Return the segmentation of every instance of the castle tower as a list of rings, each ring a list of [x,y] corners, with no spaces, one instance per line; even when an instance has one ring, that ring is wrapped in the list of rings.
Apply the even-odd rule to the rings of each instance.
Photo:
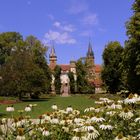
[[[53,46],[51,49],[51,51],[49,56],[50,66],[51,70],[54,70],[55,66],[56,68],[57,57],[55,53],[55,50]]]
[[[92,48],[91,42],[89,42],[87,54],[85,63],[87,71],[88,71],[87,78],[89,80],[93,80],[95,77],[95,67],[94,58],[94,54]]]
[[[86,63],[87,63],[93,66],[94,64],[94,53],[93,52],[91,43],[89,42],[87,55],[86,58]]]

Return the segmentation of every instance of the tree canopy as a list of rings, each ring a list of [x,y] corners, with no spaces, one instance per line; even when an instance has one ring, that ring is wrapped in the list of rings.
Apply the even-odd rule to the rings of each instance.
[[[0,58],[0,66],[1,64],[0,71],[0,75],[2,78],[0,81],[0,94],[2,95],[19,96],[19,98],[26,95],[26,94],[33,95],[37,95],[36,98],[41,92],[45,93],[49,91],[50,87],[50,74],[49,70],[45,56],[46,52],[46,49],[41,43],[38,39],[32,36],[27,37],[24,42],[22,35],[18,33],[14,32],[8,32],[4,33],[0,33],[0,47],[1,51]]]
[[[132,92],[140,92],[140,87],[139,82],[140,84],[140,0],[135,0],[135,1],[132,7],[133,13],[133,15],[126,24],[128,39],[127,41],[126,39],[124,52],[123,59],[123,68],[126,81],[126,87]]]
[[[102,74],[102,79],[106,87],[109,92],[114,93],[119,90],[120,90],[122,85],[121,72],[120,65],[122,61],[122,55],[123,49],[120,44],[120,43],[116,41],[114,42],[110,42],[107,44],[103,53],[103,68],[102,72],[101,76]]]

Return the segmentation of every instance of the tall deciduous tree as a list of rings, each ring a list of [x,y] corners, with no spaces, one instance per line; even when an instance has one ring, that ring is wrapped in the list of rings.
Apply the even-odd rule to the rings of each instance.
[[[17,46],[18,43],[23,41],[23,37],[17,32],[4,32],[6,33],[1,33],[0,36],[0,65],[4,64],[6,59],[7,59],[7,56],[10,56],[12,52],[12,50],[13,50],[15,46]]]
[[[102,72],[101,76],[102,74],[102,79],[106,87],[109,92],[113,93],[119,90],[120,90],[122,83],[121,74],[120,65],[122,61],[122,55],[123,49],[120,44],[120,43],[116,41],[114,42],[110,42],[107,44],[103,53],[103,59],[104,63]]]
[[[41,92],[44,93],[48,92],[50,88],[50,80],[51,80],[50,76],[50,72],[45,58],[46,48],[44,48],[39,40],[32,36],[28,37],[25,41],[22,40],[22,36],[18,33],[9,32],[7,33],[3,33],[0,37],[0,45],[3,50],[2,55],[4,55],[4,61],[2,61],[2,64],[0,68],[0,75],[2,78],[0,81],[0,93],[3,95],[17,96],[18,95],[20,99],[24,94],[29,93],[29,94],[34,93],[31,95],[39,95]]]
[[[54,68],[53,74],[55,78],[55,84],[54,82],[55,86],[55,90],[57,94],[60,94],[61,84],[60,76],[61,74],[61,67],[57,65],[56,64],[55,70]]]
[[[84,63],[83,61],[79,59],[76,64],[76,68],[77,78],[77,91],[80,93],[94,93],[94,86],[92,86],[89,82],[87,78],[87,70],[85,65],[85,61]]]
[[[48,48],[41,43],[37,38],[31,35],[27,37],[25,41],[27,44],[27,48],[29,49],[33,56],[33,60],[36,65],[44,72],[46,79],[46,91],[49,92],[50,88],[51,84],[50,86],[51,80],[51,73],[47,63],[47,61],[45,57],[46,56],[46,52]]]
[[[140,0],[135,0],[135,1],[132,8],[133,10],[133,15],[130,19],[126,24],[128,39],[125,44],[123,63],[124,75],[125,75],[126,83],[127,88],[132,92],[140,92]]]
[[[76,84],[75,86],[76,83],[74,79],[74,75],[73,72],[69,72],[68,74],[70,81],[70,91],[71,93],[75,93],[75,88]]]

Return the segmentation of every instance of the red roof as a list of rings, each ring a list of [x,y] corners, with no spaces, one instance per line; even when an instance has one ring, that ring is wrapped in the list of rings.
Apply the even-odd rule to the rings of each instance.
[[[60,66],[63,71],[69,71],[70,69],[70,65],[65,64],[63,64],[61,65]]]
[[[100,65],[95,65],[95,73],[100,73],[102,69],[102,66]]]

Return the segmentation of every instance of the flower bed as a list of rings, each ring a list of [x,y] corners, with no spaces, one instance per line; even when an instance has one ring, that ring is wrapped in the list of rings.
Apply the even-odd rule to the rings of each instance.
[[[11,118],[2,118],[0,122],[0,130],[1,140],[33,140],[73,140],[121,140],[139,140],[140,138],[140,96],[131,94],[129,97],[123,100],[114,101],[107,98],[101,98],[95,102],[95,106],[87,108],[82,112],[76,110],[69,106],[65,109],[61,109],[56,105],[52,105],[53,113],[46,113],[41,115],[36,119],[31,119],[27,112],[35,111],[36,104],[32,105],[32,103],[24,108],[26,109],[18,111],[20,114],[19,118],[12,118],[12,111],[16,111],[13,106],[9,106],[5,109],[11,114]],[[23,116],[23,112],[25,112],[24,114]]]

